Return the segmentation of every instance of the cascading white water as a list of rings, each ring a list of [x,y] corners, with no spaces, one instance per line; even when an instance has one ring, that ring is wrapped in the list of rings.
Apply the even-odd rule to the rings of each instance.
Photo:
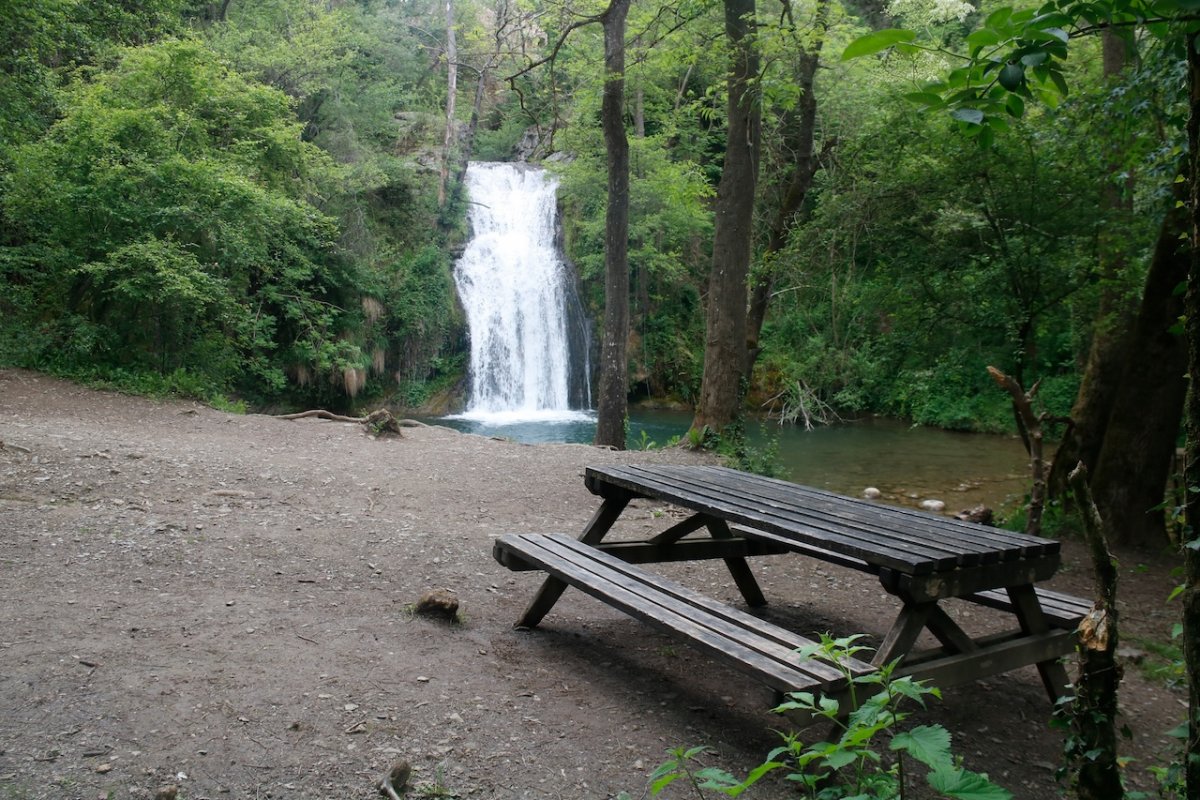
[[[494,163],[470,163],[466,175],[472,237],[455,267],[455,280],[467,318],[470,335],[470,397],[464,417],[478,420],[579,418],[580,414],[570,410],[571,369],[568,303],[575,299],[568,272],[555,247],[556,182],[540,169],[520,164]]]

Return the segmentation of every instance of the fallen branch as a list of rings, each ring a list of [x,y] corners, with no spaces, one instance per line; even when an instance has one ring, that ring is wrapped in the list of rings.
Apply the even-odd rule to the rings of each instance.
[[[353,417],[336,414],[322,409],[318,409],[283,415],[275,415],[278,419],[291,420],[315,417],[335,421],[363,424],[375,435],[391,434],[400,437],[402,427],[428,427],[423,423],[409,419],[398,420],[386,409],[379,409],[364,417]]]
[[[0,450],[10,449],[26,454],[31,454],[32,450],[28,448],[10,443],[7,443],[0,439]]]

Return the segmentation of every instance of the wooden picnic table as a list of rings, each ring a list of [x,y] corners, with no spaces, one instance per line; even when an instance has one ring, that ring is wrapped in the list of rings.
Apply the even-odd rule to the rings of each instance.
[[[746,559],[755,556],[797,554],[876,575],[884,589],[901,600],[901,608],[870,664],[848,659],[849,673],[858,675],[899,658],[898,671],[945,686],[1035,664],[1052,701],[1069,691],[1067,677],[1059,658],[1073,650],[1077,623],[1089,609],[1088,601],[1035,587],[1053,575],[1060,564],[1059,542],[907,509],[895,508],[719,466],[595,466],[586,470],[586,486],[603,501],[578,539],[548,534],[509,534],[496,540],[495,557],[511,569],[542,569],[549,575],[517,625],[533,628],[551,609],[569,584],[728,660],[781,691],[837,689],[846,672],[799,662],[792,651],[811,640],[711,599],[637,566],[649,563],[722,558],[749,607],[767,603]],[[686,518],[647,540],[604,542],[605,536],[634,498],[656,499],[691,512]],[[1014,629],[985,637],[968,634],[940,604],[951,598],[961,598],[1009,613]],[[918,652],[917,639],[927,629],[941,647]]]

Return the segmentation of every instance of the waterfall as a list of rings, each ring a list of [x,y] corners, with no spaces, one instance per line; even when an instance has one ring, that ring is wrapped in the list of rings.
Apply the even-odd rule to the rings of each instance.
[[[520,164],[471,162],[466,173],[471,239],[455,267],[455,280],[470,332],[470,396],[464,417],[483,420],[579,418],[581,414],[570,410],[589,407],[586,332],[571,274],[556,248],[556,182],[542,170]]]

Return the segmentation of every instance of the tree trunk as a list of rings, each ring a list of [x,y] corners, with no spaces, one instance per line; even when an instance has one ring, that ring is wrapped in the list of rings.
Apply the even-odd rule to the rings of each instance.
[[[753,213],[760,154],[760,106],[756,82],[760,63],[754,37],[755,0],[724,0],[725,27],[732,53],[728,84],[728,119],[726,149],[716,206],[712,267],[708,286],[705,354],[701,392],[692,427],[695,431],[709,428],[719,433],[738,414],[746,363],[747,280],[751,255]]]
[[[768,241],[762,257],[762,271],[752,288],[748,312],[746,345],[747,351],[747,376],[751,373],[760,350],[759,342],[769,303],[774,279],[774,256],[785,248],[795,225],[795,219],[821,166],[821,158],[833,143],[832,138],[820,154],[814,152],[817,110],[814,84],[828,23],[829,0],[819,0],[816,10],[814,24],[816,40],[798,54],[799,61],[794,80],[801,93],[797,109],[792,115],[793,124],[789,125],[783,146],[789,160],[794,161],[791,174],[771,224]]]
[[[1074,735],[1069,745],[1068,756],[1077,767],[1074,781],[1078,800],[1121,800],[1124,794],[1118,762],[1116,721],[1119,709],[1118,692],[1123,672],[1116,658],[1119,641],[1117,598],[1118,573],[1107,543],[1107,536],[1111,529],[1100,516],[1088,488],[1086,469],[1080,464],[1068,475],[1083,518],[1096,584],[1095,602],[1092,609],[1079,626],[1078,654],[1080,667],[1071,716]]]
[[[624,124],[625,26],[631,0],[612,0],[602,17],[605,45],[605,82],[602,103],[602,123],[606,147],[608,189],[605,243],[605,309],[598,397],[598,422],[594,443],[624,449],[628,390],[629,286],[628,254],[629,147]]]
[[[446,203],[451,160],[456,136],[456,107],[458,64],[453,0],[445,0],[447,45],[446,53],[447,61],[447,83],[446,124],[440,170],[438,196],[438,207],[443,208]]]
[[[1191,218],[1189,227],[1191,251],[1186,298],[1186,328],[1189,347],[1188,374],[1193,388],[1187,404],[1187,437],[1185,468],[1187,538],[1192,546],[1200,536],[1200,491],[1191,491],[1191,487],[1200,487],[1200,391],[1195,391],[1200,385],[1200,52],[1200,34],[1192,33],[1187,36],[1188,73],[1190,108],[1188,123],[1189,194]],[[1182,637],[1189,691],[1188,715],[1189,729],[1184,755],[1186,795],[1190,800],[1200,799],[1200,550],[1186,545],[1183,549],[1185,569],[1185,587],[1182,597]]]
[[[1120,275],[1128,268],[1123,222],[1132,212],[1132,180],[1127,178],[1122,186],[1114,181],[1125,165],[1121,164],[1125,143],[1118,143],[1109,159],[1100,201],[1103,218],[1098,243],[1100,292],[1088,355],[1077,397],[1070,414],[1073,424],[1064,437],[1054,462],[1049,484],[1051,496],[1060,496],[1066,488],[1068,472],[1081,461],[1089,474],[1094,473],[1129,352],[1131,334],[1135,319],[1134,307],[1119,286]],[[1106,78],[1117,76],[1123,71],[1128,60],[1124,42],[1110,30],[1103,34],[1103,70]]]
[[[1165,518],[1162,506],[1175,449],[1186,391],[1187,341],[1171,328],[1184,312],[1182,299],[1174,289],[1188,279],[1189,249],[1180,237],[1187,231],[1187,210],[1176,206],[1166,213],[1152,259],[1140,311],[1131,336],[1128,364],[1123,372],[1091,483],[1091,491],[1113,535],[1113,543],[1158,546],[1166,542]]]

